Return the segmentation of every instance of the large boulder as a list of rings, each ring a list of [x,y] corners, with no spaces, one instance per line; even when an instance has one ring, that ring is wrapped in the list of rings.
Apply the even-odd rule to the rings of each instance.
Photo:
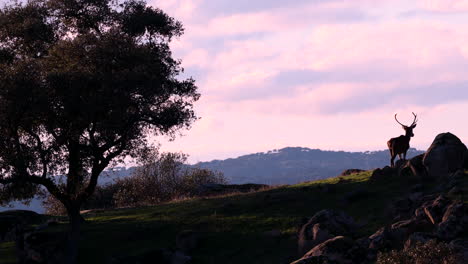
[[[421,154],[414,157],[409,160],[408,161],[406,166],[410,169],[414,177],[415,178],[419,180],[427,177],[427,172],[425,167],[423,163],[424,155],[425,154]]]
[[[348,253],[355,245],[355,242],[350,238],[342,236],[337,236],[322,243],[316,246],[304,255],[300,260],[293,262],[293,264],[298,264],[315,263],[311,261],[316,260],[320,257],[324,257],[327,259],[328,263],[347,264],[353,263],[351,259],[349,258]]]
[[[466,231],[466,229],[468,226],[468,205],[464,203],[460,202],[454,202],[447,207],[441,221],[438,225],[437,230],[437,235],[442,239],[448,241],[456,238]]]
[[[303,254],[317,245],[327,240],[336,236],[348,236],[352,237],[355,236],[358,226],[352,217],[341,211],[330,210],[326,209],[318,212],[301,227],[299,234],[299,254]]]
[[[445,196],[441,195],[434,199],[436,200],[425,202],[422,206],[422,208],[425,214],[430,221],[435,225],[441,222],[447,207],[451,202],[452,201]]]
[[[440,134],[436,137],[431,145],[425,154],[423,159],[423,163],[427,171],[429,177],[434,178],[448,177],[449,174],[454,172],[464,167],[465,155],[467,151],[466,146],[462,143],[460,139],[451,133],[448,132]]]
[[[397,175],[397,169],[387,166],[383,167],[385,168],[378,168],[373,171],[371,176],[370,179],[372,181],[378,181],[390,178],[392,178]]]

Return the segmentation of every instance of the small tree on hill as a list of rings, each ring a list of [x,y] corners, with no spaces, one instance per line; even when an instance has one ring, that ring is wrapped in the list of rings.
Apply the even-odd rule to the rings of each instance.
[[[0,183],[4,191],[3,198],[23,198],[32,196],[38,186],[43,186],[65,206],[70,220],[71,229],[66,263],[76,263],[80,224],[80,206],[95,190],[99,175],[109,164],[126,156],[135,154],[140,147],[146,145],[148,135],[173,134],[181,128],[188,128],[196,118],[193,109],[193,103],[200,97],[193,79],[180,80],[176,77],[181,73],[180,61],[173,59],[169,46],[171,39],[183,33],[182,25],[159,9],[148,7],[143,0],[31,0],[13,2],[0,9]],[[54,175],[65,175],[58,180]]]

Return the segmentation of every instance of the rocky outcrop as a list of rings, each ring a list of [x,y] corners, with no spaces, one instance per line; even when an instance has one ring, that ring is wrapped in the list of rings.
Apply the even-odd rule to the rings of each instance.
[[[427,178],[427,173],[426,168],[423,163],[424,155],[425,154],[421,154],[419,155],[414,157],[409,160],[405,166],[409,168],[411,171],[414,178],[420,180]]]
[[[406,250],[417,245],[423,245],[434,240],[443,242],[450,246],[456,253],[466,257],[468,252],[464,237],[468,223],[468,204],[451,199],[443,195],[432,196],[422,196],[418,198],[420,206],[415,209],[409,219],[399,221],[381,228],[370,236],[354,240],[351,232],[353,223],[344,228],[335,222],[344,216],[335,212],[331,210],[325,210],[318,213],[301,229],[300,238],[309,243],[303,245],[314,246],[303,257],[292,263],[296,264],[319,263],[336,263],[340,264],[359,263],[374,263],[377,257],[378,252],[386,252],[392,250]],[[345,236],[338,234],[340,232],[349,233]]]
[[[358,169],[346,169],[348,170],[344,170],[340,175],[341,176],[348,176],[354,174],[360,173],[365,171],[366,170]]]
[[[323,210],[318,212],[311,218],[300,228],[299,237],[299,253],[303,254],[315,246],[323,242],[336,236],[344,236],[353,237],[356,235],[356,231],[358,227],[353,218],[344,213],[344,212],[332,210]]]
[[[350,238],[342,236],[337,236],[322,243],[318,245],[305,254],[300,260],[293,262],[295,264],[299,264],[312,263],[311,261],[320,257],[325,257],[329,262],[336,263],[352,263],[348,257],[347,252],[354,246],[355,242]]]
[[[385,168],[378,168],[374,170],[370,178],[371,181],[378,181],[383,179],[387,179],[395,176],[397,172],[394,168],[387,166],[383,167]]]
[[[439,223],[441,221],[447,206],[451,201],[446,197],[442,195],[439,195],[435,200],[427,202],[423,204],[422,209],[423,209],[425,214],[430,221],[435,225]]]
[[[449,205],[445,211],[441,221],[438,225],[436,233],[439,238],[446,241],[449,241],[454,239],[461,235],[467,229],[468,225],[468,204],[459,202],[454,202]]]
[[[464,166],[465,157],[467,150],[466,146],[461,141],[458,137],[450,133],[442,133],[437,136],[423,157],[423,163],[427,171],[429,177],[434,178],[439,178],[448,177],[450,173],[456,172],[458,169],[462,169]]]

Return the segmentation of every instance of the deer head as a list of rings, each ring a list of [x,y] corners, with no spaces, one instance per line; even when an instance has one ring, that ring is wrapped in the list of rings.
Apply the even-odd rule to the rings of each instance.
[[[398,121],[396,113],[395,116],[394,116],[397,123],[400,124],[405,131],[407,137],[413,137],[414,135],[413,130],[416,126],[418,124],[416,124],[418,120],[417,119],[417,115],[413,112],[414,119],[411,125],[409,126],[407,126]]]

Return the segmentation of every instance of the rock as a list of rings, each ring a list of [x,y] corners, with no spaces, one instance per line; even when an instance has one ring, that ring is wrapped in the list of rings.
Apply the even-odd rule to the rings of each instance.
[[[343,212],[332,210],[323,210],[316,213],[313,217],[309,219],[307,223],[301,227],[299,234],[299,252],[301,255],[320,243],[321,243],[330,238],[341,235],[353,237],[359,225],[349,216]]]
[[[395,165],[394,167],[398,172],[402,169],[403,169],[407,162],[407,160],[401,159],[397,159],[399,160],[395,161]]]
[[[347,176],[358,173],[364,172],[366,170],[356,169],[346,169],[348,170],[344,170],[340,175],[341,176]]]
[[[450,202],[450,200],[446,197],[442,195],[440,195],[433,201],[426,202],[423,206],[423,209],[426,215],[433,224],[437,224],[441,221],[444,214],[446,208]]]
[[[465,158],[465,154],[467,150],[466,146],[462,143],[458,137],[450,133],[442,133],[437,136],[423,157],[423,163],[427,171],[429,177],[437,179],[447,177],[451,173],[463,168]]]
[[[394,230],[402,230],[408,235],[415,232],[428,232],[433,230],[435,226],[426,219],[419,219],[415,217],[414,217],[410,219],[397,222],[391,225],[391,229]]]
[[[448,241],[456,238],[463,233],[468,225],[468,205],[460,202],[454,202],[448,206],[442,218],[442,220],[439,224],[437,228],[437,235],[442,239]]]
[[[456,186],[454,187],[453,187],[449,190],[448,195],[453,196],[462,194],[464,192],[461,189]]]
[[[419,243],[425,243],[430,240],[438,238],[433,234],[431,233],[420,232],[416,232],[412,234],[411,234],[407,240],[406,241],[404,247],[406,249],[413,247]]]
[[[310,257],[303,259],[302,258],[298,260],[291,263],[292,264],[334,264],[337,262],[333,261],[329,261],[331,260],[327,257],[325,256],[313,256],[315,257]]]
[[[338,263],[352,263],[348,255],[347,254],[350,249],[355,245],[354,241],[350,238],[342,236],[337,236],[322,243],[316,246],[308,252],[302,257],[303,261],[309,259],[307,258],[323,256],[327,257],[331,261]],[[308,263],[304,262],[302,263]]]
[[[372,174],[370,178],[371,181],[376,181],[393,177],[396,175],[397,170],[391,167],[387,166],[385,166],[385,167],[381,169],[379,168],[375,169]]]
[[[411,170],[413,176],[417,179],[423,179],[427,178],[427,173],[426,168],[423,163],[424,154],[420,154],[412,158],[408,161],[406,166]]]
[[[394,249],[402,249],[411,233],[418,232],[430,230],[434,227],[426,220],[421,220],[414,218],[411,219],[398,222],[380,229],[375,233],[369,237],[370,242],[369,244],[369,248],[378,251]]]
[[[177,249],[183,252],[188,253],[194,249],[197,248],[200,240],[200,233],[189,230],[187,230],[180,232],[176,237],[176,245]]]

